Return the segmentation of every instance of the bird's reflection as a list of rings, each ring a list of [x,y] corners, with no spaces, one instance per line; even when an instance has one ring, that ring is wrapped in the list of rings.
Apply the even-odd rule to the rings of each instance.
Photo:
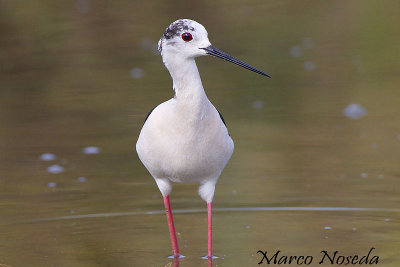
[[[165,265],[165,267],[179,267],[179,266],[181,259],[179,258],[173,258],[173,262],[170,262]]]
[[[171,262],[164,266],[167,267],[179,267],[180,263],[180,261],[183,259],[179,258],[174,258],[173,262]],[[212,267],[213,266],[212,262],[212,258],[209,258],[207,259],[208,263],[208,267]]]

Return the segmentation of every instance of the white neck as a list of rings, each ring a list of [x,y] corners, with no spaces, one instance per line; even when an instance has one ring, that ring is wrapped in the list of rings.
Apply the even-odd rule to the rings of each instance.
[[[207,99],[196,64],[194,58],[182,58],[184,59],[179,58],[174,55],[169,56],[164,56],[163,59],[165,65],[169,71],[171,76],[173,80],[173,86],[175,93],[175,99],[178,101],[187,101],[200,103],[202,100]]]

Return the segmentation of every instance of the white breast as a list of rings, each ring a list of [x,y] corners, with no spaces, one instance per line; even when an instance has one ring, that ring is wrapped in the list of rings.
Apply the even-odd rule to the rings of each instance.
[[[173,99],[163,103],[154,109],[142,129],[136,147],[137,152],[141,160],[154,178],[167,178],[173,182],[198,182],[202,183],[208,180],[216,180],[222,171],[232,154],[234,146],[233,142],[228,133],[227,129],[221,119],[217,111],[207,98],[203,98],[202,104],[191,106],[187,102],[181,103]]]

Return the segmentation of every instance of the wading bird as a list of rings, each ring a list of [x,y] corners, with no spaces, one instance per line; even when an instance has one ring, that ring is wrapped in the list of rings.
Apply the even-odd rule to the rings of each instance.
[[[163,197],[172,245],[174,257],[179,258],[180,254],[174,225],[169,196],[172,190],[171,182],[182,183],[200,183],[198,194],[207,203],[208,217],[208,258],[212,259],[212,202],[216,183],[222,171],[232,155],[234,144],[229,134],[222,116],[211,103],[205,93],[195,61],[195,57],[209,55],[223,59],[265,76],[269,75],[251,66],[236,59],[212,46],[209,40],[207,30],[200,24],[190,19],[181,19],[170,24],[159,41],[158,46],[164,64],[172,76],[173,82],[174,98],[162,103],[149,112],[139,136],[136,147],[139,158],[153,177]]]

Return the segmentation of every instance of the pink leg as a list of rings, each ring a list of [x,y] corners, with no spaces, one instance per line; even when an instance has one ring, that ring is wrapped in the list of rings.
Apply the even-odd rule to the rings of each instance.
[[[173,217],[170,204],[169,196],[165,196],[164,198],[163,196],[166,213],[169,229],[171,240],[174,256],[176,258],[180,256],[178,244],[175,229],[174,224]]]
[[[211,259],[212,259],[212,202],[208,202],[207,204],[208,216],[208,258]]]

